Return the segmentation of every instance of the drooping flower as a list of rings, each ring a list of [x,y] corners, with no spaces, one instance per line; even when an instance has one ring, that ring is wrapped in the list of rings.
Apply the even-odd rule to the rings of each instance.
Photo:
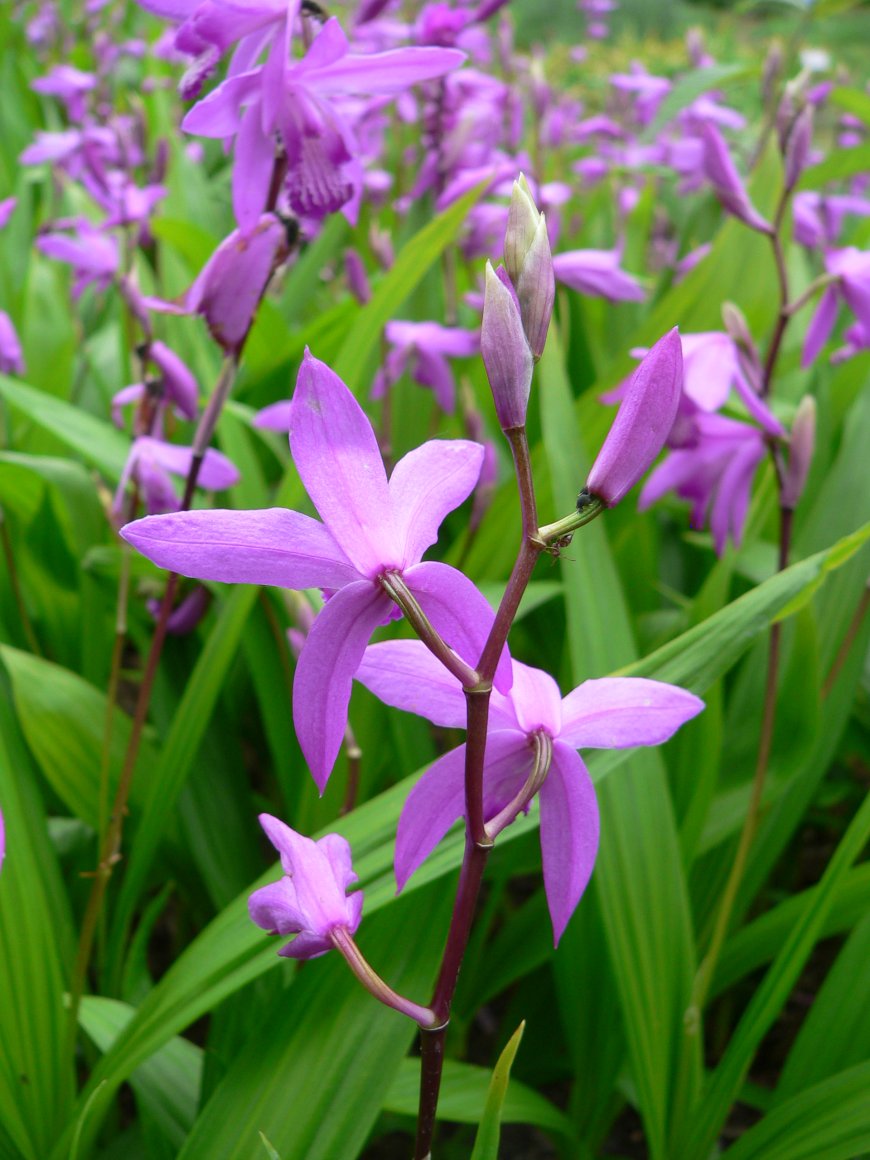
[[[351,864],[351,851],[347,840],[338,834],[329,834],[317,841],[304,837],[270,814],[260,814],[260,822],[270,841],[279,853],[284,876],[279,881],[254,891],[249,898],[249,914],[254,923],[273,934],[297,936],[278,951],[281,956],[297,959],[317,958],[333,948],[332,932],[340,928],[352,935],[360,924],[363,901],[363,892],[347,893],[348,887],[359,880]]]
[[[270,584],[291,588],[321,587],[328,594],[299,658],[294,681],[293,714],[299,742],[321,792],[330,776],[345,730],[352,680],[373,630],[399,615],[385,588],[390,576],[399,576],[438,633],[469,665],[476,666],[494,617],[483,596],[463,574],[443,563],[421,562],[423,553],[436,539],[442,518],[468,496],[479,477],[484,451],[478,443],[432,440],[413,450],[397,463],[388,482],[373,427],[347,388],[329,368],[306,352],[292,401],[290,443],[297,470],[323,522],[294,511],[196,511],[146,518],[126,526],[121,534],[157,564],[190,577],[236,583]],[[500,688],[509,684],[510,673],[506,653],[495,676]]]
[[[557,944],[589,880],[597,853],[599,820],[594,788],[578,748],[620,748],[660,744],[703,708],[703,702],[685,690],[661,682],[635,678],[608,678],[586,681],[563,698],[551,675],[513,660],[513,684],[507,696],[495,691],[491,696],[484,772],[484,818],[493,820],[519,795],[533,766],[535,735],[542,734],[552,747],[551,765],[540,792],[543,874]],[[391,641],[369,646],[356,678],[387,704],[421,715],[440,727],[459,728],[466,724],[466,700],[457,681],[416,641]],[[396,840],[395,873],[400,890],[465,810],[464,782],[465,744],[439,758],[414,786],[403,808]]]

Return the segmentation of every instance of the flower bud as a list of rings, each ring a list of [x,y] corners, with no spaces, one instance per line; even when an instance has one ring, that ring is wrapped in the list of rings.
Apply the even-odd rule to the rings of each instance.
[[[795,119],[788,134],[785,149],[785,174],[786,188],[790,190],[794,188],[798,181],[803,170],[806,166],[810,150],[813,125],[813,111],[811,106],[807,105]]]
[[[753,229],[768,234],[772,234],[772,227],[758,212],[752,204],[747,191],[731,157],[724,139],[714,124],[707,122],[701,127],[704,146],[704,173],[713,186],[717,197],[725,210]]]
[[[675,421],[683,385],[683,359],[679,331],[675,327],[651,348],[632,376],[614,422],[591,470],[584,491],[611,508],[635,485],[657,457]]]
[[[781,499],[782,507],[790,510],[796,507],[804,488],[809,470],[814,450],[816,418],[816,405],[813,396],[806,395],[800,402],[793,422],[789,446],[789,458],[784,478]]]
[[[513,187],[504,247],[505,266],[516,291],[525,334],[535,360],[539,359],[544,347],[555,298],[555,283],[552,258],[545,218],[536,208],[525,178],[522,174]]]
[[[503,267],[496,271],[487,261],[484,304],[481,334],[481,353],[491,388],[500,425],[505,430],[524,426],[534,364],[531,350],[524,331],[517,295]]]

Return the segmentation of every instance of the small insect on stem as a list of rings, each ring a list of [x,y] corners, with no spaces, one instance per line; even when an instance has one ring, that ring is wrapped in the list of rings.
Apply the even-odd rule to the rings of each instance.
[[[554,563],[559,558],[563,550],[571,544],[573,537],[573,533],[567,533],[546,546],[545,550],[552,558]]]
[[[578,494],[576,505],[576,510],[581,513],[583,510],[594,502],[595,498],[588,490],[585,486]]]

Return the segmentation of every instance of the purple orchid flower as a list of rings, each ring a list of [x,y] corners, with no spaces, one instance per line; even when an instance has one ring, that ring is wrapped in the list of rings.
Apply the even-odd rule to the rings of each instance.
[[[246,235],[237,229],[221,242],[179,304],[152,298],[142,299],[146,306],[161,312],[177,314],[199,313],[203,316],[213,337],[227,354],[235,354],[240,348],[249,330],[254,314],[275,269],[284,260],[287,250],[286,232],[280,220],[272,214],[263,214],[253,230]]]
[[[120,534],[158,565],[194,578],[326,590],[327,599],[312,628],[296,668],[293,703],[295,730],[317,785],[323,792],[344,736],[353,677],[373,631],[399,615],[382,581],[398,574],[438,633],[468,664],[476,665],[494,617],[485,599],[464,575],[444,563],[420,561],[434,540],[443,517],[468,496],[478,479],[485,450],[478,444],[462,441],[431,441],[405,455],[387,479],[374,430],[355,399],[334,372],[306,351],[292,400],[290,446],[298,472],[324,523],[296,511],[195,511],[143,519],[126,526]],[[506,653],[495,676],[499,688],[509,687],[510,671]]]
[[[346,839],[337,834],[330,834],[317,841],[304,837],[273,816],[261,813],[259,820],[270,841],[279,853],[284,876],[279,881],[254,891],[249,898],[249,914],[254,923],[272,934],[297,936],[277,952],[281,956],[298,959],[309,959],[321,956],[334,947],[333,932],[342,929],[352,936],[360,925],[363,900],[362,891],[347,895],[348,887],[359,880],[352,867],[350,847]]]
[[[484,817],[493,821],[516,799],[533,767],[535,735],[544,735],[553,747],[549,772],[540,790],[542,855],[545,887],[557,944],[589,880],[597,853],[599,820],[594,788],[578,748],[625,748],[663,743],[685,722],[701,711],[704,702],[689,692],[663,682],[634,678],[609,678],[585,681],[563,699],[551,675],[513,660],[513,683],[508,696],[494,691],[491,697],[484,774]],[[356,678],[385,703],[421,715],[440,727],[461,728],[466,724],[466,700],[458,683],[418,641],[393,641],[369,646]],[[464,782],[465,744],[439,758],[418,781],[408,797],[399,822],[395,858],[396,879],[400,890],[465,810]]]
[[[351,54],[346,36],[334,17],[322,27],[304,58],[271,71],[261,67],[233,75],[190,111],[182,124],[186,131],[210,137],[236,137],[236,162],[233,173],[233,205],[237,220],[244,231],[252,229],[266,205],[274,164],[276,134],[281,136],[287,156],[286,190],[292,210],[302,216],[319,218],[343,208],[350,221],[355,221],[363,178],[354,130],[333,101],[338,96],[394,96],[414,84],[442,76],[462,63],[465,54],[453,49],[407,48],[366,55]]]
[[[755,472],[767,452],[764,432],[746,423],[699,409],[684,396],[676,424],[668,442],[674,448],[647,480],[639,499],[639,510],[645,510],[670,490],[692,502],[691,525],[697,529],[703,528],[709,517],[716,553],[723,555],[729,535],[736,546],[740,545]]]
[[[839,241],[845,215],[870,216],[870,203],[863,197],[851,194],[835,195],[826,195],[810,191],[802,191],[795,195],[793,201],[794,237],[802,245],[812,249],[822,246],[835,246]]]
[[[588,296],[603,297],[613,301],[643,301],[646,293],[638,281],[620,268],[621,254],[619,250],[590,250],[569,251],[555,256],[552,261],[555,278],[572,289]]]
[[[170,404],[181,417],[191,420],[196,417],[198,401],[198,387],[194,375],[180,357],[158,339],[148,345],[147,358],[158,370],[156,386],[159,390],[161,403]],[[112,418],[118,427],[123,427],[122,407],[140,401],[146,391],[146,383],[136,383],[124,388],[112,397]]]
[[[176,445],[148,436],[141,436],[133,441],[113,502],[113,514],[120,517],[126,487],[130,480],[135,480],[142,492],[147,510],[152,514],[177,511],[180,502],[171,478],[174,475],[184,479],[191,469],[193,453],[191,448]],[[210,447],[206,452],[199,471],[198,485],[208,490],[224,490],[235,485],[240,477],[237,469],[224,455]]]
[[[704,167],[706,175],[724,209],[753,229],[768,234],[772,233],[772,226],[758,212],[752,204],[743,182],[739,175],[723,138],[717,127],[709,120],[702,125],[701,132],[704,143]]]
[[[85,95],[97,87],[97,79],[93,74],[84,72],[68,64],[57,64],[47,74],[32,81],[30,86],[35,92],[56,97],[65,105],[70,122],[78,122],[84,117],[86,106]]]
[[[440,408],[449,415],[455,408],[455,380],[447,357],[468,358],[480,353],[480,337],[478,332],[456,327],[444,327],[437,323],[395,320],[388,323],[385,329],[385,337],[393,348],[387,356],[385,367],[376,374],[370,395],[374,400],[383,397],[389,388],[407,370],[413,380],[420,385],[432,390]]]
[[[76,222],[74,234],[46,233],[36,239],[36,247],[47,256],[70,264],[74,269],[73,298],[77,299],[88,285],[93,285],[98,290],[105,290],[112,282],[119,271],[120,255],[117,239],[102,232],[83,219]]]
[[[21,343],[11,318],[5,311],[0,310],[0,373],[20,375],[24,374],[25,368]]]
[[[870,330],[870,251],[861,251],[853,246],[841,250],[829,252],[825,261],[827,272],[836,279],[824,292],[807,330],[802,357],[802,367],[808,367],[813,363],[830,335],[836,320],[838,302],[841,297],[856,316],[857,328],[849,337],[850,348],[861,349],[865,344],[854,340]]]

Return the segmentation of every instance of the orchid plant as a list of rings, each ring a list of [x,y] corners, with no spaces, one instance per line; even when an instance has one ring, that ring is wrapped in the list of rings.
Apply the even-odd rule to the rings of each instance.
[[[501,1121],[524,1120],[554,1137],[562,1155],[608,1155],[640,1121],[651,1160],[847,1153],[866,1139],[866,922],[856,921],[870,812],[857,795],[866,725],[856,703],[867,633],[864,362],[870,343],[866,97],[829,61],[776,41],[761,66],[756,105],[733,85],[725,41],[694,28],[661,66],[628,56],[616,0],[581,0],[571,49],[553,54],[523,40],[522,0],[350,3],[329,11],[304,0],[137,0],[133,6],[19,0],[0,20],[0,65],[30,82],[0,150],[0,958],[0,1158],[257,1154],[350,1160],[395,1135],[391,1155],[454,1156],[495,1157]],[[771,1091],[764,1040],[821,936],[850,934],[811,1008]],[[790,869],[812,823],[822,833],[824,877]],[[486,1075],[515,1011],[529,1026],[507,1090],[517,1036],[504,1047],[484,1110]],[[731,1114],[737,1101],[757,1104],[758,1123]]]

